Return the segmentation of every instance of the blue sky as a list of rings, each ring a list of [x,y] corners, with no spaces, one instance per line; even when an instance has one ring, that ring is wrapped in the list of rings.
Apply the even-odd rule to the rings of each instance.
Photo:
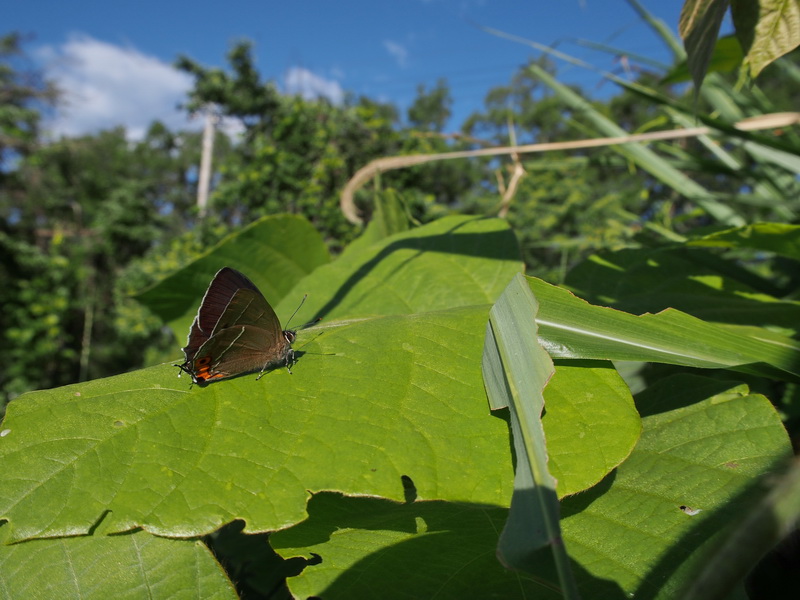
[[[208,66],[225,66],[225,55],[233,42],[242,39],[253,40],[259,69],[264,77],[275,80],[281,90],[325,95],[337,102],[345,90],[396,103],[403,111],[415,97],[418,83],[432,86],[440,76],[448,79],[455,102],[449,129],[455,130],[470,113],[481,108],[487,90],[507,82],[517,68],[536,52],[532,48],[483,32],[476,23],[557,48],[601,68],[620,69],[613,56],[578,46],[576,39],[607,43],[632,53],[669,61],[665,46],[624,0],[377,0],[246,1],[209,2],[80,0],[73,2],[4,0],[4,33],[14,30],[33,36],[26,48],[36,64],[57,81],[66,94],[67,106],[47,123],[53,134],[78,134],[122,124],[136,137],[157,117],[176,127],[185,126],[185,117],[175,109],[192,82],[170,65],[182,53]],[[592,93],[607,95],[615,90],[609,83],[602,84],[597,74],[563,64],[558,75],[563,82],[579,83]],[[682,0],[640,0],[645,7],[676,31]]]

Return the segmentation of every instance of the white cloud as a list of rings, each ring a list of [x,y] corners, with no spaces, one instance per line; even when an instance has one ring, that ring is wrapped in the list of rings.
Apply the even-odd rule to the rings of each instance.
[[[293,67],[288,70],[284,76],[284,84],[286,92],[290,94],[299,94],[303,97],[308,99],[320,97],[324,97],[330,100],[335,104],[340,104],[344,98],[344,92],[338,81],[326,79],[302,67]]]
[[[395,59],[397,63],[401,68],[405,68],[407,66],[408,50],[402,44],[389,40],[384,40],[383,43],[384,47]]]
[[[171,128],[185,128],[190,126],[185,113],[177,109],[177,105],[186,99],[186,94],[193,84],[191,77],[157,58],[146,55],[133,48],[120,47],[82,35],[75,35],[58,48],[48,47],[41,48],[38,54],[45,63],[45,72],[63,92],[62,106],[53,120],[46,124],[53,134],[70,136],[84,134],[121,125],[125,126],[131,139],[141,138],[153,120],[159,119]],[[203,126],[198,119],[191,124],[192,128]]]

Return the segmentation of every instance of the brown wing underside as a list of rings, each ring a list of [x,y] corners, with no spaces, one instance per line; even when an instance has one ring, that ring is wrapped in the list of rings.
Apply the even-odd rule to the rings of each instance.
[[[216,273],[204,296],[197,314],[190,329],[187,344],[183,349],[186,362],[190,361],[194,358],[197,351],[211,336],[214,329],[236,292],[242,289],[252,290],[261,295],[256,286],[243,274],[229,267],[225,267]]]
[[[291,345],[281,331],[278,336],[268,341],[265,330],[249,325],[239,325],[223,329],[209,338],[197,352],[193,360],[188,362],[187,368],[197,382],[213,381],[288,363],[291,350]]]
[[[270,340],[281,337],[282,331],[279,319],[269,304],[258,290],[238,289],[233,296],[213,329],[212,337],[225,329],[239,325],[251,325],[263,330],[265,339]]]

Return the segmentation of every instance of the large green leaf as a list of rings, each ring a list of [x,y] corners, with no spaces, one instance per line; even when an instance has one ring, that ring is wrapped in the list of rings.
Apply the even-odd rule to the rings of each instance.
[[[729,4],[729,0],[685,0],[680,16],[679,31],[685,43],[688,65],[695,87],[699,88],[705,75],[714,50],[720,27]]]
[[[797,593],[796,578],[783,576],[782,570],[791,573],[792,566],[791,561],[785,560],[784,549],[790,549],[796,546],[798,532],[797,525],[800,515],[800,462],[795,456],[785,473],[772,475],[770,479],[770,492],[720,540],[709,559],[699,564],[696,572],[690,577],[681,595],[684,600],[703,600],[714,597],[727,597],[734,585],[740,581],[742,573],[753,571],[748,576],[748,588],[757,592],[747,594],[751,597],[789,598]]]
[[[542,420],[549,452],[549,469],[557,482],[556,488],[559,498],[575,494],[593,486],[628,456],[640,434],[641,424],[629,390],[622,378],[609,362],[581,360],[567,361],[556,361],[555,372],[544,391],[545,411]]]
[[[791,339],[762,330],[746,334],[732,328],[711,324],[676,310],[669,309],[656,314],[633,315],[605,307],[591,305],[567,291],[534,278],[529,278],[529,283],[541,307],[537,319],[541,343],[553,358],[575,358],[655,362],[704,368],[723,368],[793,381],[800,379],[800,345]]]
[[[413,477],[421,497],[501,504],[511,494],[510,459],[505,421],[488,418],[479,369],[481,340],[487,307],[366,320],[306,330],[297,344],[303,354],[293,371],[279,370],[257,381],[254,374],[190,390],[188,380],[178,380],[173,367],[162,366],[112,378],[25,395],[10,404],[3,427],[9,430],[0,444],[0,459],[7,475],[0,489],[0,514],[9,519],[14,539],[85,533],[105,510],[111,532],[141,527],[156,534],[190,536],[209,532],[237,517],[246,521],[249,532],[279,529],[303,519],[308,491],[330,490],[402,499],[401,475]]]
[[[419,491],[426,496],[499,503],[510,494],[509,449],[495,440],[506,438],[506,425],[502,420],[488,419],[478,367],[488,301],[499,295],[508,279],[521,269],[513,236],[503,221],[461,218],[420,228],[418,242],[407,233],[385,240],[367,255],[370,268],[350,257],[350,269],[338,270],[339,282],[322,273],[333,289],[373,288],[369,300],[376,313],[402,295],[406,309],[423,310],[427,298],[436,309],[483,303],[482,307],[387,318],[363,318],[346,322],[327,320],[323,326],[303,331],[296,345],[301,358],[292,377],[282,369],[259,381],[250,375],[200,388],[176,378],[174,369],[164,366],[93,382],[22,396],[9,406],[0,447],[6,469],[15,474],[0,485],[0,514],[10,518],[15,539],[86,532],[105,510],[111,510],[110,525],[116,531],[142,526],[153,532],[184,537],[207,532],[236,517],[245,519],[250,530],[274,530],[304,518],[307,490],[333,489],[351,493],[397,497],[399,476],[406,474],[419,478]],[[476,244],[483,231],[494,246]],[[376,255],[391,263],[388,271]],[[464,469],[461,460],[468,460],[473,469]]]
[[[744,387],[698,377],[682,376],[663,383],[636,400],[644,416],[642,437],[629,458],[599,485],[586,492],[561,500],[563,537],[585,598],[674,597],[675,589],[686,583],[687,570],[699,561],[731,516],[747,509],[753,502],[752,484],[772,468],[774,461],[790,453],[788,438],[774,409],[764,397],[748,394]],[[485,543],[496,538],[507,509],[466,504],[419,501],[400,505],[383,501],[320,495],[310,500],[308,521],[271,536],[271,543],[285,556],[320,557],[288,584],[296,595],[331,598],[370,597],[379,589],[386,598],[431,597],[443,598],[490,597],[489,583],[495,584],[496,598],[549,598],[558,585],[549,551],[544,551],[529,566],[530,574],[499,571]]]
[[[678,248],[660,248],[656,249],[634,249],[600,253],[590,257],[571,271],[565,283],[584,299],[636,314],[660,311],[669,308],[675,308],[707,321],[740,325],[775,326],[793,330],[800,321],[800,303],[782,300],[769,294],[773,287],[734,262],[722,260],[707,250]],[[723,245],[735,235],[731,233],[725,237],[713,237],[704,243]]]
[[[777,461],[787,458],[791,452],[788,437],[773,406],[762,396],[749,394],[747,388],[691,376],[679,376],[663,381],[636,398],[643,420],[643,436],[629,459],[604,482],[581,495],[562,501],[562,531],[571,557],[585,567],[586,589],[596,580],[612,580],[616,589],[596,589],[593,598],[619,598],[618,590],[641,597],[674,598],[676,589],[684,584],[692,569],[713,549],[714,539],[735,516],[754,504],[760,490],[757,479],[774,469]]]
[[[760,0],[756,2],[749,0],[732,0],[732,13],[737,35],[746,53],[746,62],[750,68],[751,75],[755,77],[770,63],[797,47],[800,42],[800,4],[795,0]]]
[[[240,231],[229,236],[202,256],[138,295],[137,299],[166,321],[181,341],[187,333],[205,292],[215,273],[224,266],[230,266],[245,273],[257,286],[271,304],[275,305],[304,277],[316,268],[330,261],[324,242],[309,222],[299,216],[281,215],[264,217]],[[291,298],[293,305],[286,318],[295,307],[301,298]]]
[[[0,545],[0,597],[12,599],[54,598],[177,599],[185,598],[234,599],[238,597],[231,583],[206,546],[198,541],[171,540],[140,532],[129,535],[111,536],[96,535],[50,540],[35,540],[12,545]],[[5,531],[0,530],[0,537],[6,537]]]
[[[692,246],[701,246],[739,248],[743,247],[767,251],[800,261],[800,226],[781,223],[757,223],[743,227],[728,229],[694,238],[687,243]]]
[[[290,294],[278,307],[279,313],[293,310],[299,295],[309,293],[302,315],[313,314],[326,320],[375,315],[409,314],[422,311],[438,310],[459,306],[489,304],[495,301],[512,277],[522,270],[517,242],[506,222],[500,219],[447,217],[419,228],[380,240],[365,248],[361,243],[344,252],[335,262],[321,267],[297,286],[295,294]]]

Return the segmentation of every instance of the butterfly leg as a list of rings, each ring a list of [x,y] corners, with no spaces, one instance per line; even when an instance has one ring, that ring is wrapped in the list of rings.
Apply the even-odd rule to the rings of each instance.
[[[295,362],[295,355],[294,350],[290,348],[286,355],[285,365],[289,373],[292,374],[291,367]]]
[[[290,375],[292,374],[291,367],[296,361],[295,354],[293,349],[289,348],[286,353],[285,358],[283,361],[285,366]],[[273,360],[265,364],[262,368],[256,380],[259,380],[265,373],[268,367],[276,364]]]

